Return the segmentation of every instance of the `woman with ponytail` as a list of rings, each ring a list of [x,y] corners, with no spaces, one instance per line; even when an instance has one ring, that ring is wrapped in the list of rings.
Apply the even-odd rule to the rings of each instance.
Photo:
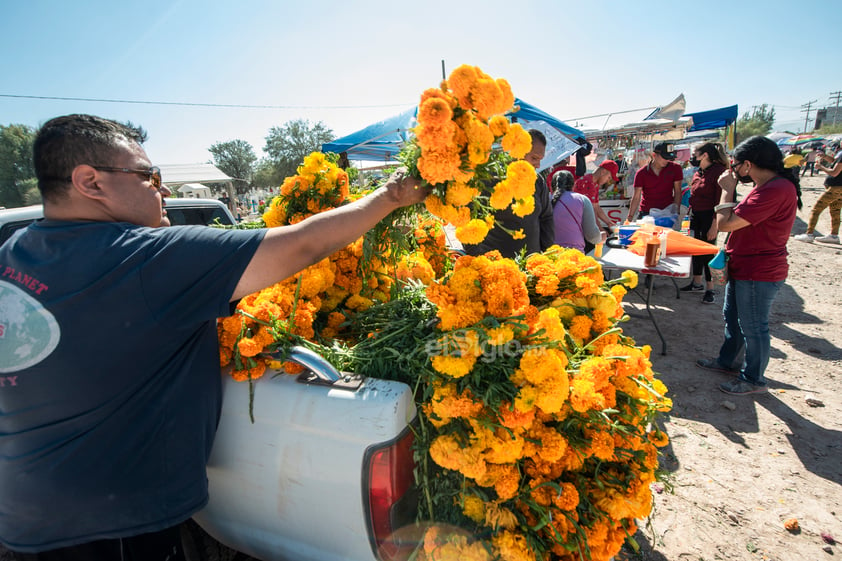
[[[733,379],[720,385],[720,389],[726,393],[740,395],[767,392],[767,383],[764,373],[769,361],[771,345],[768,322],[771,306],[788,273],[786,245],[794,222],[798,206],[798,195],[792,169],[784,169],[782,153],[774,141],[762,136],[752,136],[738,145],[733,153],[734,163],[718,178],[722,191],[720,202],[715,208],[718,230],[730,233],[726,244],[728,280],[726,284],[723,311],[725,323],[725,339],[716,358],[696,361],[700,367],[736,375]],[[738,203],[734,203],[738,183],[754,183],[754,188]],[[741,368],[734,367],[738,357],[744,349],[744,357]]]

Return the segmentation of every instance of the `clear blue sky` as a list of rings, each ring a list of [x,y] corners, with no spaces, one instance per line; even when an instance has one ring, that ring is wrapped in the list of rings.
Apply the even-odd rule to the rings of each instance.
[[[576,122],[578,117],[663,105],[683,92],[689,113],[738,104],[741,114],[762,102],[775,106],[778,130],[803,130],[805,115],[800,106],[814,100],[819,108],[829,104],[829,93],[842,90],[842,73],[838,66],[840,4],[838,0],[766,1],[750,0],[675,2],[520,0],[516,1],[306,1],[93,0],[0,0],[0,124],[22,123],[35,127],[54,116],[80,111],[140,124],[150,133],[146,148],[153,162],[167,164],[209,161],[208,147],[218,141],[245,139],[260,156],[268,130],[295,118],[322,121],[340,137],[413,106],[423,89],[439,84],[443,59],[448,72],[462,63],[477,65],[492,76],[509,79],[515,95],[574,125],[600,127],[605,118]],[[285,106],[281,109],[220,108],[14,98],[7,95],[220,104]]]

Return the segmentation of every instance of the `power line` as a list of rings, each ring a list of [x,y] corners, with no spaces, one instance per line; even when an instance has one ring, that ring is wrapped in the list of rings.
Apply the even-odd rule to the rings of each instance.
[[[200,107],[227,108],[262,109],[355,109],[397,107],[406,107],[412,103],[398,104],[327,106],[311,105],[267,105],[233,104],[202,103],[194,102],[180,102],[136,100],[106,99],[71,97],[24,95],[8,94],[0,94],[1,98],[33,99],[63,101],[79,101],[84,102],[138,104],[149,105],[185,106]]]
[[[802,105],[802,112],[806,112],[804,128],[804,133],[806,133],[809,120],[810,113],[813,104],[817,103],[817,100],[813,100]]]
[[[831,92],[829,96],[829,101],[835,101],[835,107],[833,119],[833,125],[837,124],[837,115],[839,110],[840,98],[842,98],[842,91],[838,91],[834,92]]]

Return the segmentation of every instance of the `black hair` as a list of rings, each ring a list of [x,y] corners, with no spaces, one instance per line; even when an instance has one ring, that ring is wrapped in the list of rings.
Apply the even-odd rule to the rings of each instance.
[[[734,150],[734,158],[737,162],[750,161],[754,166],[771,171],[793,183],[796,188],[798,209],[802,208],[800,180],[793,168],[785,168],[783,162],[783,156],[779,147],[774,141],[764,136],[757,135],[749,138],[740,143]]]
[[[537,141],[545,146],[547,145],[547,141],[545,135],[540,131],[536,129],[530,129],[528,132],[531,137],[533,145]]]
[[[729,160],[721,144],[712,142],[706,142],[695,149],[695,152],[700,154],[704,153],[708,155],[709,159],[713,162],[718,162],[727,168],[730,165]]]
[[[572,173],[566,170],[559,170],[553,175],[552,182],[553,193],[557,192],[572,191],[575,179]]]
[[[66,192],[73,170],[79,165],[86,164],[94,166],[102,166],[113,165],[113,160],[120,152],[126,143],[143,143],[146,139],[146,132],[131,123],[124,124],[92,115],[74,114],[51,119],[40,128],[33,143],[33,154],[34,166],[39,188],[43,199],[55,202],[61,199]]]

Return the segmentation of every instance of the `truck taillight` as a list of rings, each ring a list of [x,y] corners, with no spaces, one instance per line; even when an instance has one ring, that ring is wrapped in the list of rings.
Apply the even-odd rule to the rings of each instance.
[[[367,497],[369,517],[369,531],[375,554],[383,561],[404,558],[408,552],[394,536],[398,529],[414,523],[417,510],[417,493],[412,492],[414,463],[412,449],[413,435],[408,426],[397,439],[380,447],[369,449],[365,457],[365,474],[367,480],[362,488]]]

